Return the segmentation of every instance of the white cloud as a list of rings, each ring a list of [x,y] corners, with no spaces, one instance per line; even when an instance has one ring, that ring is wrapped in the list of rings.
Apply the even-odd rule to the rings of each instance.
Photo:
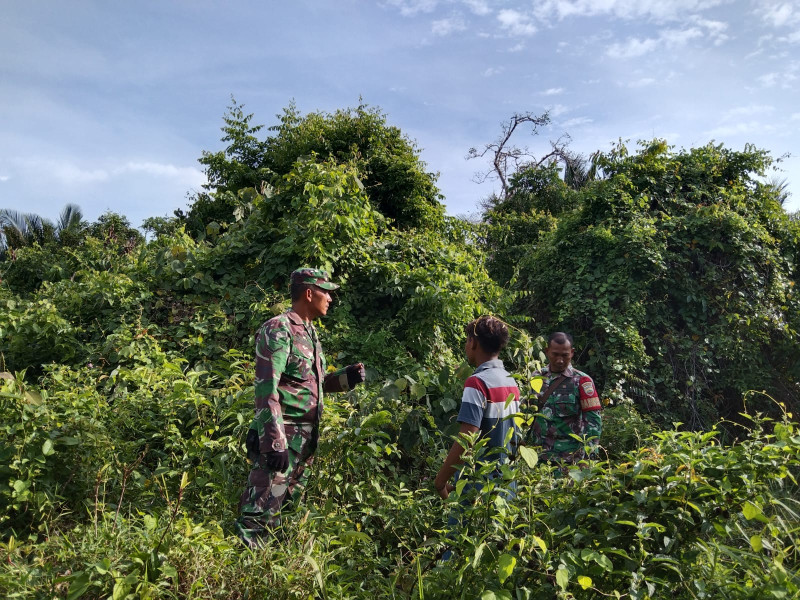
[[[659,44],[657,40],[649,38],[642,40],[633,37],[623,44],[617,43],[612,44],[607,50],[607,55],[612,58],[634,58],[650,52],[656,49]]]
[[[507,9],[499,12],[497,18],[502,28],[507,31],[510,35],[517,36],[528,36],[533,35],[536,31],[536,27],[532,24],[529,16],[515,10]]]
[[[172,164],[147,161],[130,161],[119,164],[89,169],[83,168],[68,160],[52,159],[40,159],[34,158],[15,161],[19,167],[27,171],[49,174],[60,184],[67,186],[75,186],[106,182],[110,181],[116,178],[132,174],[138,174],[156,178],[172,180],[188,186],[200,187],[206,180],[205,174],[197,168],[191,167],[179,167]]]
[[[142,173],[152,176],[173,179],[194,185],[200,185],[205,182],[206,178],[203,172],[193,167],[177,167],[171,164],[164,164],[153,162],[128,162],[123,165],[114,169],[112,172],[115,176],[130,173]]]
[[[698,17],[693,17],[692,22],[705,30],[705,34],[713,40],[714,44],[718,46],[730,39],[726,32],[727,32],[729,26],[726,22],[705,19]]]
[[[483,76],[485,77],[489,77],[497,75],[503,72],[503,68],[501,67],[490,67],[483,72]]]
[[[660,39],[670,47],[678,47],[686,45],[691,40],[703,37],[702,31],[699,28],[694,27],[687,29],[674,29],[664,30],[661,34]]]
[[[646,87],[653,84],[657,81],[653,78],[646,77],[633,81],[629,82],[625,85],[630,88],[637,88]]]
[[[737,119],[742,117],[746,117],[754,115],[763,115],[772,113],[776,109],[772,106],[768,105],[756,105],[752,105],[737,107],[731,109],[725,112],[722,119]]]
[[[402,16],[414,16],[420,13],[429,13],[433,11],[438,3],[438,0],[387,0],[387,3],[392,6],[398,7]]]
[[[732,124],[722,125],[707,132],[708,136],[713,138],[720,137],[727,137],[736,135],[749,134],[755,132],[761,132],[770,131],[775,128],[771,126],[767,126],[758,121],[751,120],[746,122],[740,122]]]
[[[800,71],[800,63],[791,63],[781,72],[769,72],[757,78],[762,87],[767,88],[779,87],[783,89],[792,89],[798,78],[798,71]]]
[[[686,46],[693,40],[713,39],[718,46],[728,38],[720,32],[724,30],[725,24],[713,21],[702,21],[697,24],[706,28],[705,32],[698,26],[665,29],[660,32],[657,38],[632,38],[622,43],[617,42],[610,45],[607,50],[607,55],[612,58],[627,59],[639,57],[661,48],[674,49]]]
[[[6,175],[0,175],[0,182],[5,182],[10,180],[10,176]]]
[[[800,121],[800,112],[796,113],[793,113],[791,116],[791,120],[794,121]]]
[[[540,93],[543,95],[547,96],[551,96],[558,95],[564,92],[564,89],[560,87],[556,88],[550,88]]]
[[[525,49],[525,44],[521,42],[520,42],[509,48],[508,47],[508,52],[510,53],[514,53],[519,52]]]
[[[649,19],[657,22],[676,21],[684,20],[688,16],[722,4],[727,0],[545,0],[536,5],[534,11],[537,17],[545,22],[554,19],[562,20],[571,17],[611,16],[623,19]]]
[[[569,119],[565,121],[560,125],[565,128],[573,128],[593,122],[593,119],[586,117],[577,117],[575,118]]]
[[[793,24],[800,19],[800,13],[796,13],[792,5],[788,3],[774,3],[765,10],[761,7],[759,10],[763,20],[769,25],[776,27],[781,27]]]
[[[556,117],[561,115],[568,111],[568,107],[561,104],[557,104],[552,106],[547,109],[551,117]]]
[[[777,83],[780,77],[778,73],[773,72],[761,76],[757,79],[762,85],[764,87],[774,87]]]
[[[791,44],[795,44],[800,43],[800,29],[786,36],[779,38],[779,41],[783,42],[787,42]]]
[[[485,0],[463,0],[473,13],[479,16],[484,16],[489,14],[491,10],[488,4]]]
[[[83,169],[69,162],[51,162],[46,168],[57,180],[66,185],[78,185],[105,181],[109,179],[109,172],[103,169]]]
[[[466,26],[463,20],[460,16],[454,16],[449,18],[433,21],[432,26],[432,33],[441,36],[446,36],[452,33],[466,30]]]

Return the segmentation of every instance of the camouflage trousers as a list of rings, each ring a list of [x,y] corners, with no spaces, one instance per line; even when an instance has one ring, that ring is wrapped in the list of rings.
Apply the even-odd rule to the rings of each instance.
[[[264,454],[260,455],[249,474],[247,485],[240,497],[239,514],[235,527],[240,538],[251,548],[259,547],[267,531],[276,528],[280,523],[280,511],[287,505],[299,501],[309,476],[308,468],[312,465],[316,442],[314,434],[315,424],[293,424],[285,423],[284,428],[288,445],[289,466],[285,473],[275,472],[264,466]]]

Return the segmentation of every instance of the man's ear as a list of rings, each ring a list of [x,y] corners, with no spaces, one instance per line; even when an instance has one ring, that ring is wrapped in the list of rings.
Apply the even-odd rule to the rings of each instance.
[[[313,290],[310,286],[304,290],[303,298],[308,302],[311,302],[313,298]]]

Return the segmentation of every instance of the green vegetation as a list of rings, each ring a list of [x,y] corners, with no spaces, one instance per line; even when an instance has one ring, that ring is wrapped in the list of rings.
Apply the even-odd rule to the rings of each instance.
[[[120,215],[106,214],[95,223],[73,223],[68,233],[14,242],[0,263],[0,587],[7,598],[534,598],[792,598],[800,595],[800,473],[798,299],[794,289],[800,263],[800,223],[782,211],[780,187],[761,181],[771,163],[768,154],[751,148],[739,153],[716,145],[679,152],[656,140],[631,154],[624,146],[593,158],[592,175],[563,181],[558,166],[547,162],[509,173],[507,194],[491,202],[481,224],[445,217],[432,176],[425,173],[414,146],[377,110],[366,107],[302,117],[290,106],[265,140],[236,103],[222,128],[228,148],[202,157],[212,185],[184,215],[148,220],[149,242]],[[504,360],[526,391],[531,372],[541,365],[542,334],[563,327],[576,335],[577,364],[595,376],[606,407],[602,460],[559,478],[528,449],[473,500],[463,531],[449,532],[447,512],[429,482],[451,442],[463,380],[471,370],[462,362],[463,323],[491,311],[517,324]],[[288,274],[301,263],[330,269],[342,288],[321,329],[330,364],[339,366],[362,359],[370,368],[367,386],[328,400],[314,474],[303,503],[287,514],[283,529],[263,552],[251,553],[232,536],[236,505],[248,470],[242,447],[253,404],[252,336],[259,323],[287,307]],[[467,470],[480,479],[480,442],[468,452]],[[513,502],[498,497],[497,488],[514,480],[518,490]],[[455,550],[453,561],[438,563],[447,546]]]

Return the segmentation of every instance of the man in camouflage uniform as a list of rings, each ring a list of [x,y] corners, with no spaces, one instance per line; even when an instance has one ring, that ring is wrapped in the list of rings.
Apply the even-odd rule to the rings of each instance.
[[[329,281],[328,273],[319,269],[301,268],[291,274],[292,308],[264,323],[255,336],[255,417],[250,426],[246,442],[248,458],[253,464],[246,487],[241,496],[239,506],[240,515],[236,523],[237,533],[250,548],[261,546],[264,534],[279,523],[280,510],[285,503],[298,500],[303,491],[316,447],[323,404],[323,393],[348,391],[365,379],[364,365],[359,362],[326,375],[326,363],[313,320],[326,314],[331,300],[330,292],[340,287]]]
[[[533,443],[542,447],[541,457],[545,460],[563,465],[575,463],[587,457],[585,447],[596,449],[602,430],[602,405],[593,381],[588,375],[572,367],[571,363],[574,353],[572,336],[558,331],[550,336],[545,352],[549,364],[533,375],[543,377],[543,384],[537,398],[540,416],[535,418],[531,434]],[[576,440],[571,434],[577,435],[587,441]]]

